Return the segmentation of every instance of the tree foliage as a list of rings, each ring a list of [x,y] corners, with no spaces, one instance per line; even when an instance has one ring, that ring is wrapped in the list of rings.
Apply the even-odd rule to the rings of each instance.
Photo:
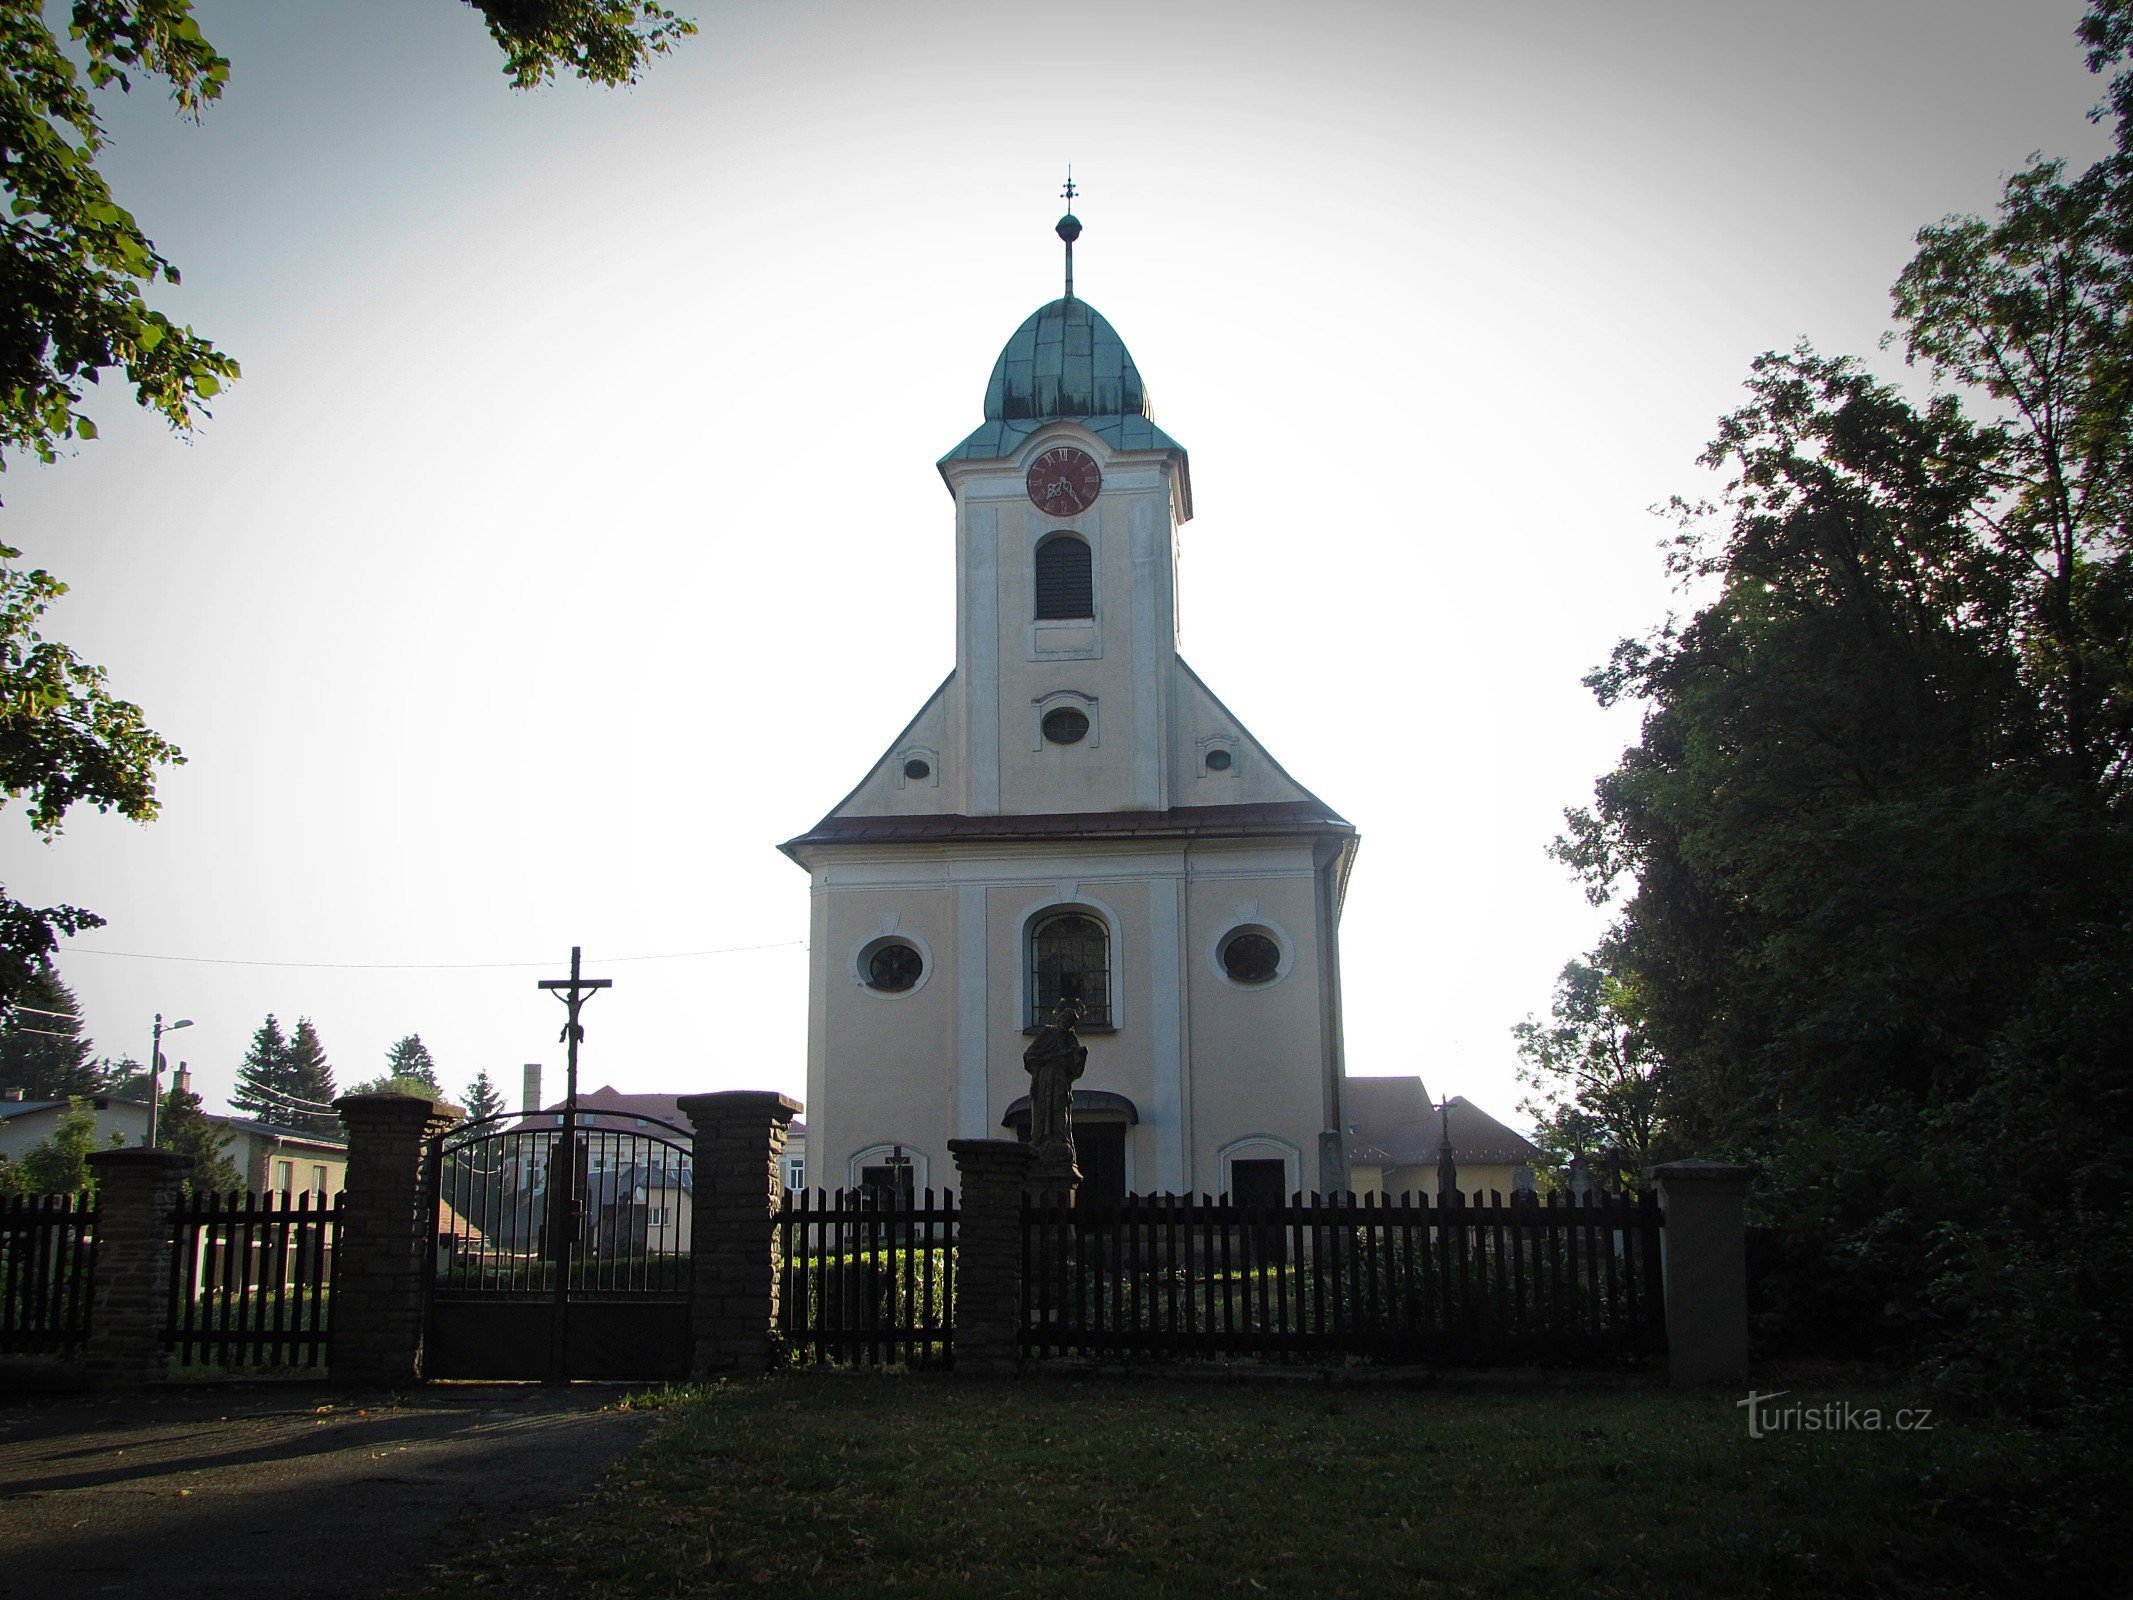
[[[194,1163],[186,1179],[193,1193],[226,1194],[245,1190],[244,1176],[225,1152],[231,1136],[208,1119],[197,1094],[173,1085],[166,1095],[160,1110],[157,1147],[190,1157]]]
[[[183,764],[182,752],[148,728],[140,708],[110,693],[104,671],[40,632],[41,617],[67,587],[42,569],[25,569],[16,563],[20,552],[0,545],[0,805],[23,799],[32,831],[47,841],[59,835],[67,812],[80,803],[145,822],[157,815],[154,782],[158,766]],[[60,937],[101,925],[102,919],[83,909],[65,905],[37,908],[16,901],[0,890],[0,1012],[49,964]]]
[[[55,1099],[96,1093],[108,1086],[105,1073],[93,1058],[93,1042],[83,1033],[79,1001],[49,965],[38,967],[18,986],[11,1003],[29,1010],[10,1010],[0,1017],[0,1089],[20,1090],[25,1099]]]
[[[1641,1185],[1642,1171],[1662,1155],[1658,1142],[1659,1059],[1641,1028],[1635,995],[1622,981],[1595,964],[1574,960],[1561,970],[1548,1023],[1529,1018],[1512,1030],[1523,1062],[1521,1076],[1533,1093],[1519,1108],[1535,1120],[1537,1142],[1558,1168],[1609,1152],[1625,1170],[1632,1188]]]
[[[466,0],[483,14],[492,37],[505,52],[505,70],[517,88],[531,88],[552,81],[560,70],[594,83],[613,86],[635,81],[651,62],[697,31],[695,24],[652,0]]]
[[[418,1034],[411,1034],[402,1038],[390,1047],[387,1054],[387,1078],[420,1082],[431,1098],[443,1098],[443,1092],[433,1056]]]
[[[2133,824],[2133,340],[2133,159],[2121,151],[2078,175],[2039,160],[2008,181],[1996,215],[1928,226],[1893,293],[1899,338],[1935,388],[1919,399],[1806,346],[1762,357],[1703,459],[1727,478],[1720,505],[1676,504],[1672,567],[1699,602],[1688,617],[1621,645],[1587,681],[1603,703],[1642,703],[1641,733],[1555,848],[1617,917],[1593,962],[1630,1002],[1559,989],[1554,1029],[1528,1023],[1521,1040],[1579,1132],[1617,1079],[1589,1072],[1587,1051],[1632,1038],[1651,1053],[1660,1144],[1751,1159],[1767,1217],[1783,1223],[1793,1257],[1774,1309],[1796,1335],[1911,1347],[1967,1392],[2047,1409],[2123,1379],[2122,1327],[2133,1310],[2133,1232],[2121,1198],[2133,1176]],[[2117,66],[2133,39],[2133,0],[2109,0],[2084,24],[2098,71]],[[2121,72],[2110,105],[2133,104]]]
[[[96,1115],[84,1099],[74,1098],[52,1133],[18,1162],[22,1191],[33,1195],[94,1194],[96,1186],[94,1173],[86,1159],[94,1151],[124,1145],[123,1137],[115,1133],[106,1139],[99,1136]]]
[[[486,1070],[482,1069],[468,1086],[465,1097],[468,1122],[481,1121],[501,1114],[506,1108],[505,1100]]]
[[[57,5],[0,4],[0,472],[22,452],[49,463],[74,441],[95,439],[96,427],[83,408],[88,386],[117,373],[139,403],[182,433],[207,414],[207,403],[240,374],[237,362],[151,304],[152,291],[181,277],[115,196],[99,165],[106,143],[96,97],[153,78],[166,84],[180,116],[196,120],[223,92],[231,67],[202,34],[191,0],[72,0],[61,39]],[[72,804],[87,803],[145,822],[155,817],[155,772],[184,757],[146,726],[139,708],[107,691],[104,671],[36,632],[37,619],[65,587],[45,571],[13,565],[20,552],[0,548],[0,796],[29,799],[31,827],[49,840]],[[524,89],[568,72],[596,84],[626,84],[695,28],[652,0],[470,0],[505,53],[505,72]],[[103,924],[81,906],[18,903],[0,888],[0,1011],[62,938]]]

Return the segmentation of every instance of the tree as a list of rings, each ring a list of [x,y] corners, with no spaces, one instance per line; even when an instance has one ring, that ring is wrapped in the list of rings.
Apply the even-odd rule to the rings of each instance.
[[[35,1195],[93,1194],[96,1186],[93,1170],[87,1164],[87,1156],[100,1148],[123,1146],[123,1136],[114,1133],[107,1143],[99,1140],[95,1115],[84,1100],[75,1098],[53,1132],[19,1162],[27,1193]]]
[[[1561,970],[1548,1024],[1529,1018],[1512,1030],[1523,1065],[1520,1076],[1534,1092],[1519,1109],[1535,1119],[1537,1143],[1559,1164],[1609,1151],[1617,1153],[1632,1188],[1659,1154],[1659,1059],[1638,1024],[1635,996],[1627,984],[1596,964],[1574,960]]]
[[[2124,978],[2133,956],[2133,439],[2133,164],[2122,125],[2118,153],[2077,176],[2040,161],[2010,180],[1995,218],[1952,218],[1927,229],[1893,294],[1901,339],[1937,387],[1921,402],[1806,347],[1754,363],[1747,403],[1724,420],[1704,460],[1729,476],[1721,507],[1678,506],[1674,570],[1708,597],[1689,619],[1623,645],[1588,681],[1603,702],[1643,701],[1642,733],[1556,848],[1618,916],[1597,958],[1633,999],[1625,1018],[1655,1054],[1659,1133],[1700,1154],[1739,1153],[1760,1167],[1759,1201],[1794,1249],[1793,1326],[1919,1348],[1957,1392],[2045,1410],[2122,1385],[2126,1355],[2112,1333],[2133,1315],[2133,1231],[2120,1198],[2133,1175],[2133,995]],[[2091,9],[2110,62],[2124,56],[2133,10],[2117,1]],[[2133,104],[2122,74],[2111,103]]]
[[[482,1069],[468,1087],[465,1096],[468,1122],[478,1122],[500,1115],[507,1109],[504,1097],[494,1084],[486,1069]]]
[[[281,1097],[291,1093],[290,1046],[276,1018],[271,1012],[254,1035],[239,1069],[230,1102],[234,1108],[264,1120],[277,1121],[288,1113]]]
[[[182,764],[182,752],[148,728],[138,707],[109,693],[104,672],[38,631],[39,620],[66,586],[41,569],[26,570],[15,564],[20,552],[0,545],[0,795],[25,799],[32,831],[47,842],[59,835],[67,810],[80,802],[145,823],[157,814],[153,780],[158,766]],[[13,900],[0,887],[0,1012],[4,1012],[48,964],[60,937],[103,924],[94,913],[67,904],[36,908]],[[5,362],[5,334],[0,334],[0,362]],[[5,137],[6,115],[0,112],[0,137]],[[10,24],[0,20],[0,45]],[[0,442],[6,438],[7,424],[0,419]],[[0,387],[21,377],[0,378]],[[10,259],[0,254],[0,272]]]
[[[387,1057],[387,1076],[392,1079],[417,1082],[424,1085],[424,1091],[432,1098],[442,1098],[443,1094],[434,1059],[417,1034],[409,1034],[390,1047]]]
[[[74,441],[94,440],[95,424],[81,410],[85,385],[120,372],[139,403],[182,433],[239,370],[235,361],[149,303],[152,291],[181,277],[118,202],[98,166],[105,144],[95,94],[130,91],[136,74],[165,80],[181,116],[196,121],[226,86],[230,65],[204,38],[189,0],[74,0],[64,45],[41,4],[0,6],[0,191],[8,202],[0,244],[0,471],[21,452],[51,462]],[[147,727],[139,708],[107,691],[104,671],[35,632],[37,619],[66,586],[46,571],[14,566],[21,552],[0,546],[0,795],[31,798],[31,827],[50,840],[71,804],[86,802],[142,822],[154,819],[156,769],[183,762],[179,750]],[[484,18],[515,86],[529,89],[567,71],[595,84],[625,84],[696,28],[653,0],[467,0]],[[103,924],[95,912],[65,904],[37,907],[15,901],[0,886],[0,1013],[62,938]]]
[[[217,1194],[241,1192],[245,1187],[243,1175],[224,1152],[230,1135],[210,1121],[203,1112],[199,1095],[173,1085],[164,1098],[158,1125],[158,1147],[191,1157],[194,1163],[186,1180],[194,1194]]]
[[[48,964],[36,968],[15,995],[14,1004],[20,1008],[0,1016],[0,1088],[21,1090],[26,1099],[52,1099],[97,1093],[107,1085],[105,1075],[91,1058],[94,1043],[83,1034],[78,1000]]]
[[[307,1016],[300,1018],[286,1055],[285,1092],[290,1098],[310,1106],[330,1107],[337,1096],[332,1069],[315,1026]],[[330,1110],[300,1110],[287,1111],[277,1120],[285,1126],[304,1131],[333,1135],[340,1133],[339,1117]]]

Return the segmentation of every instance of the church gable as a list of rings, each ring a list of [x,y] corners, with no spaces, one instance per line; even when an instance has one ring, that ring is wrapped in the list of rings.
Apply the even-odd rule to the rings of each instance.
[[[1322,807],[1317,797],[1287,773],[1265,748],[1181,657],[1174,657],[1175,711],[1171,792],[1176,807],[1307,802]]]
[[[955,755],[950,746],[949,692],[956,676],[952,671],[861,781],[827,816],[831,818],[888,817],[950,813],[958,810],[944,765]]]

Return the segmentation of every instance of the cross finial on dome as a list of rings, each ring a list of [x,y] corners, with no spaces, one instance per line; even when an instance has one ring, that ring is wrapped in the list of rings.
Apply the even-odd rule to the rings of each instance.
[[[1073,246],[1081,231],[1081,225],[1070,209],[1078,191],[1069,166],[1066,180],[1061,192],[1069,207],[1067,214],[1061,217],[1055,229],[1065,246],[1065,285],[1064,298],[1071,300],[1073,296]]]

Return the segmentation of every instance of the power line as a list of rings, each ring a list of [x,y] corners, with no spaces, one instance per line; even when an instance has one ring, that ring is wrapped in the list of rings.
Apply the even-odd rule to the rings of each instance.
[[[552,965],[552,958],[524,961],[436,963],[334,963],[207,957],[111,950],[84,946],[70,946],[64,953],[70,957],[77,954],[192,964],[209,964],[288,969],[402,971],[477,970],[524,969]],[[804,938],[745,946],[603,958],[603,962],[610,964],[689,959],[790,948],[805,948]]]

